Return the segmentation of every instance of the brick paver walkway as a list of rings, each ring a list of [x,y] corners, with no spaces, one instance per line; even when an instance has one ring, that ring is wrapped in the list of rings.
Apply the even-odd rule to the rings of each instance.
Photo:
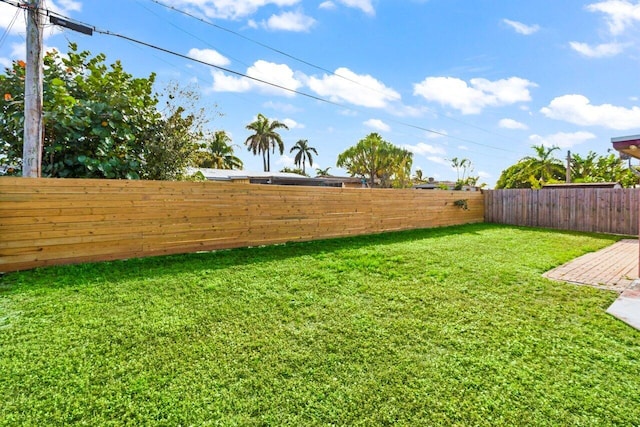
[[[543,274],[543,276],[550,279],[584,285],[588,285],[623,292],[638,277],[639,259],[639,245],[638,240],[626,239],[615,243],[608,247],[598,251],[584,255]]]

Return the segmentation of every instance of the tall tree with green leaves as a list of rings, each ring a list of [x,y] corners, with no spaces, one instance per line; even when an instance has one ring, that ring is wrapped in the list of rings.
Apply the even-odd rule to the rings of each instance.
[[[318,156],[317,150],[313,147],[309,147],[307,139],[303,140],[298,140],[294,146],[290,149],[290,153],[297,152],[294,158],[294,164],[299,167],[301,166],[303,174],[306,175],[306,160],[308,159],[310,166],[313,166],[313,158],[312,153]]]
[[[563,163],[552,154],[560,148],[556,146],[546,147],[541,144],[532,146],[535,152],[536,156],[527,156],[524,159],[528,166],[530,173],[538,182],[543,183],[554,181],[561,180],[565,177],[565,167]]]
[[[234,150],[231,139],[224,130],[220,130],[209,135],[207,140],[201,146],[205,149],[198,152],[195,163],[198,167],[222,169],[242,169],[243,165],[242,160],[235,156]]]
[[[587,183],[600,182],[615,182],[619,183],[624,187],[631,187],[638,184],[638,176],[630,166],[626,165],[624,161],[618,156],[612,153],[605,155],[600,155],[590,150],[586,156],[582,156],[574,152],[571,157],[571,177],[573,182],[583,182]]]
[[[275,120],[271,121],[262,114],[258,114],[256,120],[245,127],[254,133],[248,137],[245,142],[249,151],[256,155],[262,154],[264,171],[270,171],[270,152],[275,152],[276,146],[281,156],[284,151],[284,144],[280,135],[277,131],[279,129],[289,129],[286,124]]]
[[[553,182],[560,182],[564,181],[566,172],[564,164],[560,160],[553,156],[553,152],[559,150],[559,146],[547,147],[543,145],[532,145],[536,156],[527,156],[521,159],[516,163],[503,171],[496,184],[496,188],[540,188],[543,184]]]
[[[345,168],[351,176],[358,176],[366,179],[371,188],[378,186],[385,187],[395,186],[402,187],[406,186],[409,181],[413,153],[387,142],[378,133],[371,133],[356,144],[339,154],[336,165]]]
[[[156,75],[152,74],[147,78],[136,78],[124,71],[122,64],[117,61],[107,67],[105,54],[92,55],[87,51],[78,51],[77,45],[70,43],[68,53],[63,55],[56,51],[48,52],[44,58],[44,92],[43,96],[44,134],[42,161],[42,176],[49,177],[179,179],[197,147],[200,120],[198,114],[187,112],[182,106],[174,106],[162,115],[158,108],[158,95],[152,90]],[[0,107],[0,162],[16,167],[15,173],[19,173],[22,161],[24,102],[24,82],[25,70],[23,61],[16,61],[0,77],[0,93],[3,97]]]
[[[473,165],[470,159],[464,158],[460,158],[455,157],[450,160],[452,168],[456,170],[457,178],[456,183],[454,188],[458,190],[462,189],[465,185],[473,186],[477,184],[479,177],[474,177],[469,175],[473,172]]]

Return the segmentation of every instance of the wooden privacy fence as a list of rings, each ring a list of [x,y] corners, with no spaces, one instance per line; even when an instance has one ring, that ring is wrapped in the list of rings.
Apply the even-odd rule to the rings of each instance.
[[[5,178],[0,178],[0,270],[5,272],[50,265],[131,258],[308,240],[400,230],[444,226],[483,221],[483,195],[479,192],[464,192],[409,190],[370,190],[201,182],[183,182]],[[453,203],[467,198],[469,210],[464,210]]]
[[[554,188],[541,190],[521,189],[497,190],[485,191],[485,222],[524,226],[552,228],[566,230],[632,235],[638,235],[639,225],[640,189],[571,188],[563,189]]]

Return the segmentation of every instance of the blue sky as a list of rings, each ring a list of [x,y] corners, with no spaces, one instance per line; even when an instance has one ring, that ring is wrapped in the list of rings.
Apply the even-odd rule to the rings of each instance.
[[[273,158],[272,171],[293,165],[289,147],[302,138],[319,151],[313,167],[330,168],[333,174],[345,173],[335,166],[337,155],[369,133],[378,132],[387,140],[414,152],[414,168],[438,179],[456,179],[448,158],[470,158],[481,181],[493,186],[501,171],[532,151],[531,144],[558,145],[566,156],[566,149],[585,155],[590,149],[605,155],[612,137],[640,134],[640,1],[508,0],[161,0],[169,5],[238,34],[234,34],[163,7],[151,0],[46,0],[46,7],[98,28],[115,32],[332,102],[327,103],[265,85],[232,74],[105,35],[86,36],[67,30],[45,29],[46,46],[65,52],[68,41],[78,42],[79,49],[105,53],[109,64],[119,58],[127,71],[141,77],[156,72],[158,92],[172,82],[197,85],[203,104],[212,114],[211,129],[228,131],[247,170],[262,170],[261,160],[247,152],[243,144],[249,134],[244,127],[260,113],[288,124],[291,130],[281,132],[286,146],[285,155]],[[11,60],[24,58],[24,18],[21,13],[11,27],[16,9],[0,2],[0,35],[10,29],[0,46],[0,65],[7,66]]]

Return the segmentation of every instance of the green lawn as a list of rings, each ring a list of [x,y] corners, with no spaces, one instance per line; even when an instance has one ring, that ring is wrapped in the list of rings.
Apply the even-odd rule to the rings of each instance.
[[[5,275],[0,281],[0,425],[243,425],[256,426],[363,425],[552,425],[631,426],[640,423],[640,333],[605,313],[616,293],[552,282],[540,277],[543,272],[584,253],[613,244],[614,237],[480,224],[364,237],[128,261],[52,268]]]

